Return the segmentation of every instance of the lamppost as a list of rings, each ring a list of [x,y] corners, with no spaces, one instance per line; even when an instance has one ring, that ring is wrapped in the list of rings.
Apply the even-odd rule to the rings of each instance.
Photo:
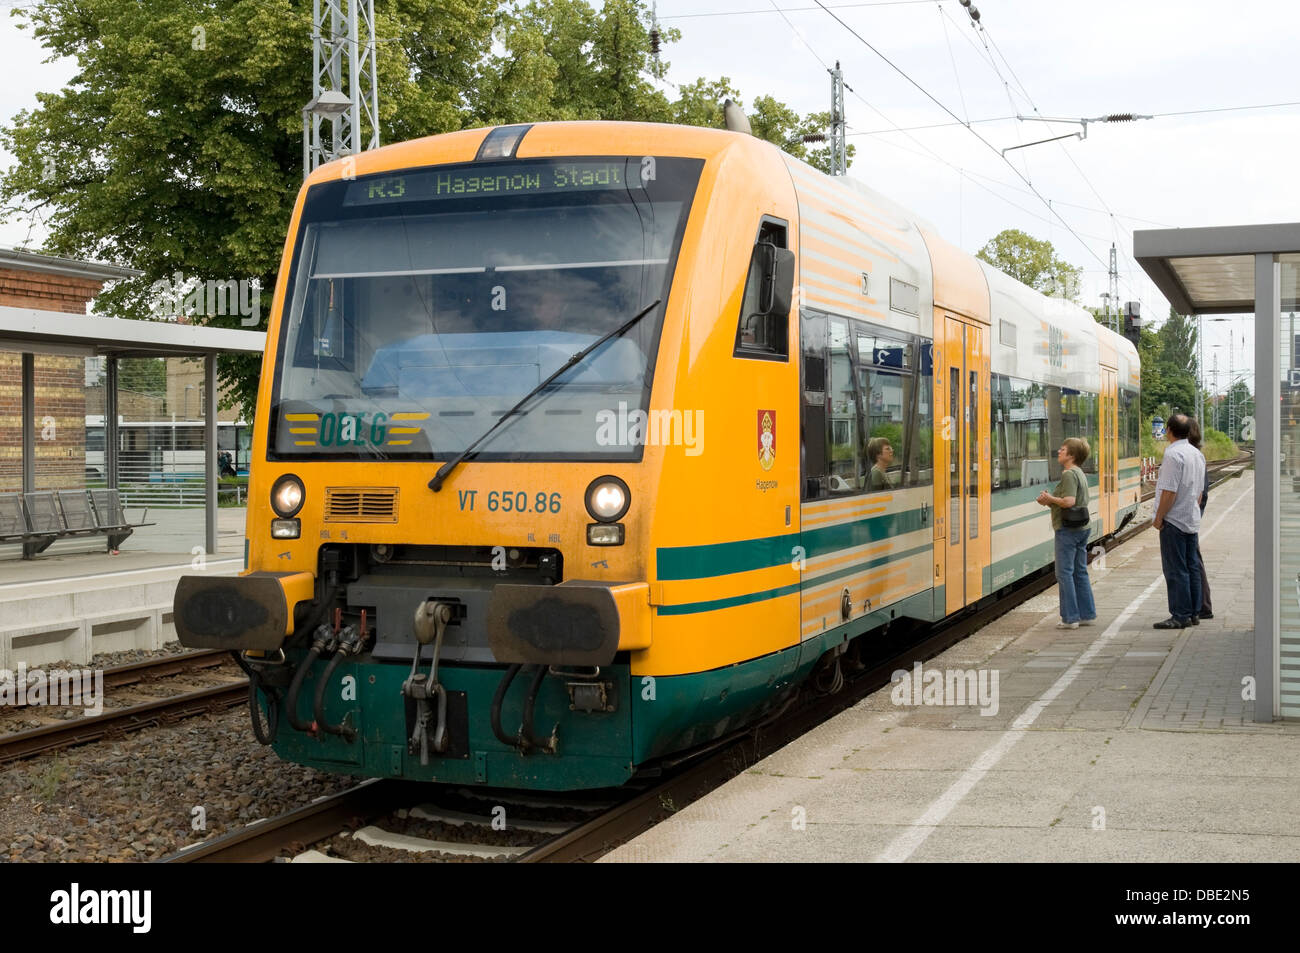
[[[303,137],[303,171],[304,180],[317,165],[343,154],[340,150],[349,148],[342,140],[339,128],[340,118],[350,111],[352,103],[350,98],[337,89],[326,89],[307,103],[303,109],[304,132]],[[332,150],[328,155],[319,143],[319,127],[318,122],[321,118],[331,121],[332,139]]]

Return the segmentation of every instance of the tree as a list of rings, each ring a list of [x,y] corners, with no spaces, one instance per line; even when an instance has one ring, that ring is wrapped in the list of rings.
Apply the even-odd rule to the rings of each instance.
[[[1051,242],[1035,238],[1017,229],[1006,229],[989,241],[977,252],[977,257],[1045,295],[1061,297],[1077,302],[1082,269],[1067,262],[1058,256]]]
[[[1197,372],[1197,326],[1190,317],[1178,314],[1171,308],[1167,319],[1157,332],[1161,345],[1160,358],[1162,362],[1172,367],[1185,370],[1194,380]]]
[[[831,174],[831,150],[828,142],[815,148],[809,148],[802,143],[785,150],[800,157],[824,173]],[[804,120],[799,130],[800,136],[825,136],[828,132],[831,122],[831,115],[829,111],[810,113]],[[846,166],[851,169],[856,151],[856,146],[850,143],[846,145]]]
[[[301,106],[310,98],[311,2],[304,0],[35,0],[15,12],[54,57],[75,57],[79,72],[63,91],[38,94],[39,105],[0,129],[0,143],[17,161],[0,179],[0,217],[41,215],[50,233],[44,249],[53,254],[118,262],[143,270],[143,277],[118,281],[95,300],[97,312],[147,318],[158,280],[257,280],[262,290],[261,327],[266,328],[287,226],[301,181]],[[681,122],[722,128],[721,100],[741,98],[726,78],[685,84],[674,102],[655,87],[647,9],[640,0],[607,0],[598,10],[584,0],[386,0],[376,12],[381,140],[386,143],[479,126],[525,121],[604,119]],[[774,98],[758,96],[751,114],[756,135],[782,145],[825,122],[816,114],[802,119]],[[252,417],[261,369],[258,356],[221,357],[218,375],[247,420]],[[209,324],[239,326],[239,316],[207,316]],[[679,39],[679,30],[663,29],[660,47]],[[806,154],[801,142],[789,151]]]
[[[1170,316],[1157,331],[1143,326],[1139,338],[1138,353],[1141,366],[1142,412],[1144,416],[1154,414],[1167,416],[1158,412],[1162,408],[1173,408],[1186,413],[1194,413],[1197,387],[1195,351],[1196,347],[1196,326],[1190,319],[1176,314],[1171,310]]]

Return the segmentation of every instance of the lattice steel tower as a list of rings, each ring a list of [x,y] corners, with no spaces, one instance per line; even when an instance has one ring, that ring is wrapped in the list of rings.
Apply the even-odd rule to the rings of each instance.
[[[829,71],[832,79],[832,105],[830,127],[830,163],[831,175],[847,175],[846,130],[844,100],[844,83],[839,61],[837,61],[834,69]]]
[[[303,153],[304,177],[321,164],[379,146],[378,92],[373,0],[313,0],[313,98],[303,109]],[[328,135],[323,135],[322,125],[329,122]]]

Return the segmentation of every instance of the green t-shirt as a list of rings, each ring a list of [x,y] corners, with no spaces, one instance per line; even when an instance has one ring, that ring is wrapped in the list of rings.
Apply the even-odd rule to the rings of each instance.
[[[873,466],[869,474],[868,483],[868,491],[878,491],[888,489],[892,489],[894,485],[888,474],[879,468]]]
[[[1074,506],[1087,506],[1089,502],[1087,482],[1082,473],[1077,467],[1066,468],[1052,495],[1059,498],[1073,496],[1075,500]],[[1051,505],[1051,519],[1053,531],[1062,530],[1062,507]]]

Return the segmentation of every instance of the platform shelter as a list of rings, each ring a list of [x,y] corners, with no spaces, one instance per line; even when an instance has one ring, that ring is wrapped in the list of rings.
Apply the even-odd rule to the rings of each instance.
[[[1300,717],[1300,331],[1296,318],[1300,308],[1300,223],[1135,231],[1134,256],[1177,312],[1190,315],[1255,314],[1255,425],[1257,482],[1254,515],[1254,585],[1256,721]]]

